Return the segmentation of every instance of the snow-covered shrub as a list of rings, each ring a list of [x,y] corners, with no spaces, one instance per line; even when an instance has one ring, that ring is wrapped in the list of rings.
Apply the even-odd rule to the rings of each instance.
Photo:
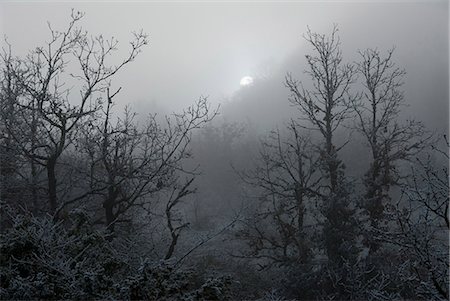
[[[225,300],[229,299],[229,288],[231,284],[231,279],[225,276],[221,277],[209,278],[202,284],[197,281],[198,276],[192,270],[178,269],[172,264],[166,261],[162,261],[157,263],[146,261],[144,260],[136,273],[129,276],[123,281],[115,285],[117,290],[120,294],[119,299],[144,300],[214,300]]]
[[[88,222],[88,216],[82,211],[78,210],[71,213],[66,226],[62,222],[54,223],[51,218],[37,218],[30,215],[17,215],[13,220],[14,225],[1,234],[0,243],[1,254],[0,259],[1,267],[0,271],[2,288],[1,297],[8,299],[52,298],[91,298],[96,296],[97,292],[104,294],[109,290],[116,277],[126,269],[126,262],[119,257],[109,243],[105,234],[94,230]]]
[[[143,259],[138,267],[131,263],[137,260],[114,248],[114,241],[104,232],[96,230],[89,222],[88,216],[81,209],[70,213],[67,221],[56,223],[49,217],[39,218],[28,215],[17,215],[12,217],[13,226],[4,230],[0,237],[0,276],[1,282],[0,299],[75,299],[150,300],[227,300],[228,288],[231,282],[227,277],[217,277],[203,281],[201,275],[196,275],[193,271],[180,268],[168,261],[154,262]]]

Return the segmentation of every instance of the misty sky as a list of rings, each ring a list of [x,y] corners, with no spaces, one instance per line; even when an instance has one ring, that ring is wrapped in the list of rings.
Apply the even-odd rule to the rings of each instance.
[[[356,59],[356,50],[371,47],[383,50],[396,46],[395,61],[407,71],[405,86],[407,100],[411,107],[411,114],[425,120],[430,127],[443,129],[447,127],[448,117],[448,1],[401,2],[375,1],[361,3],[329,1],[317,3],[309,2],[191,2],[98,2],[94,3],[78,2],[0,2],[0,33],[7,36],[17,54],[22,54],[45,41],[49,37],[46,21],[50,21],[55,29],[65,28],[71,8],[86,12],[82,25],[92,34],[113,35],[119,39],[121,51],[126,51],[133,30],[143,29],[149,36],[150,43],[136,61],[128,66],[112,84],[123,87],[120,102],[134,104],[137,109],[155,107],[168,111],[177,110],[190,104],[201,95],[208,95],[213,103],[231,102],[244,89],[255,89],[254,94],[263,99],[268,93],[258,93],[257,77],[263,77],[276,87],[267,102],[288,104],[284,94],[283,78],[288,70],[302,77],[304,57],[310,50],[302,38],[308,24],[313,31],[329,34],[335,22],[339,26],[345,60],[350,62]],[[239,87],[240,78],[248,75],[256,78],[254,87]]]

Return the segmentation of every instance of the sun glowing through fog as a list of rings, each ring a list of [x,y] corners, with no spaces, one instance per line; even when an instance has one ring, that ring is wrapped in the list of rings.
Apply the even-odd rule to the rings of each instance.
[[[253,78],[249,76],[246,76],[242,78],[240,82],[240,85],[243,86],[247,86],[252,84],[253,82]]]

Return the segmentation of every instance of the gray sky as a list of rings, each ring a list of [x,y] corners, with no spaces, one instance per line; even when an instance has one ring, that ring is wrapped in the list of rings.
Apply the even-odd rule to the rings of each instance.
[[[356,50],[374,46],[383,51],[396,45],[396,62],[407,70],[405,89],[412,113],[425,118],[431,127],[440,127],[448,121],[448,1],[400,2],[377,1],[351,2],[326,1],[321,2],[149,2],[40,2],[0,2],[0,31],[20,54],[42,43],[49,36],[46,21],[51,22],[55,29],[66,26],[71,7],[86,13],[82,24],[91,33],[117,37],[121,43],[119,47],[125,52],[132,31],[142,29],[149,34],[150,43],[136,61],[120,74],[114,83],[123,87],[120,102],[132,103],[138,108],[156,106],[171,111],[188,105],[201,95],[208,95],[213,104],[242,97],[239,82],[243,76],[267,76],[274,84],[279,83],[280,98],[284,97],[283,76],[289,70],[301,76],[303,58],[311,48],[306,46],[302,37],[308,24],[313,31],[329,33],[334,23],[339,25],[344,55],[347,61],[355,60]],[[273,103],[281,101],[274,92],[266,102]],[[267,93],[261,93],[259,97],[263,99]],[[257,85],[247,88],[258,89]]]

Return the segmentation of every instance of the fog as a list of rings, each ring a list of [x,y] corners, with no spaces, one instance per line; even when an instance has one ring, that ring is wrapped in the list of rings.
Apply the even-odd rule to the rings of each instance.
[[[106,37],[113,36],[120,40],[119,50],[124,51],[132,31],[142,30],[149,34],[149,44],[135,63],[129,66],[114,80],[114,84],[123,87],[120,104],[131,103],[138,111],[157,110],[169,112],[185,107],[202,95],[208,96],[212,104],[226,103],[240,100],[243,107],[258,102],[258,110],[246,110],[240,113],[254,120],[275,108],[286,106],[286,90],[284,86],[284,75],[289,71],[301,77],[305,64],[304,56],[310,49],[303,38],[308,26],[316,32],[329,32],[334,24],[339,25],[345,61],[351,62],[358,59],[356,53],[358,49],[375,48],[385,50],[396,46],[395,61],[407,71],[404,88],[409,106],[408,115],[419,117],[431,127],[443,130],[448,126],[448,5],[447,1],[405,2],[390,3],[371,1],[366,3],[337,3],[285,2],[281,3],[225,2],[168,2],[97,3],[7,2],[1,3],[1,32],[20,54],[41,44],[48,36],[47,20],[56,29],[64,27],[71,8],[85,12],[83,26],[92,34],[102,34]],[[255,87],[245,87],[256,91],[241,91],[239,84],[241,78],[248,75],[255,78]],[[258,89],[269,85],[271,89],[270,95]],[[245,100],[243,94],[251,94],[251,99]],[[265,78],[265,83],[259,86],[260,77]]]
[[[2,37],[0,63],[0,299],[183,300],[448,300],[449,192],[449,6],[448,1],[232,1],[77,1],[52,2],[34,1],[0,1],[0,33]],[[109,48],[115,38],[119,44]]]

